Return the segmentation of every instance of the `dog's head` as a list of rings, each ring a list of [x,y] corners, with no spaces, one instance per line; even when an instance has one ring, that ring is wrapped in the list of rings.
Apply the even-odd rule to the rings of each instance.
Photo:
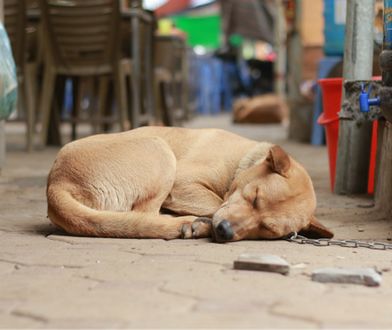
[[[273,146],[269,151],[268,156],[260,163],[252,166],[239,172],[234,179],[221,207],[213,216],[213,235],[216,241],[220,242],[233,241],[244,239],[274,239],[283,237],[293,232],[299,232],[310,237],[322,237],[331,238],[334,234],[321,224],[314,216],[316,205],[316,199],[311,179],[303,167],[287,155],[285,151],[278,146]]]

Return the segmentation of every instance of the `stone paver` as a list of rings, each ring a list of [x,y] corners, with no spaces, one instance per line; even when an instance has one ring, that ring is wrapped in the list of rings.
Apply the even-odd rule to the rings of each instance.
[[[382,278],[381,274],[373,268],[337,268],[329,267],[327,268],[316,269],[312,274],[312,280],[315,281],[325,283],[340,283],[357,284],[369,286],[378,286],[381,284]]]
[[[320,248],[281,241],[247,241],[225,244],[215,244],[206,239],[165,241],[161,240],[113,239],[74,237],[64,235],[53,227],[46,218],[45,184],[46,176],[56,154],[56,149],[35,152],[30,155],[16,149],[20,138],[11,125],[9,129],[11,150],[7,156],[7,164],[0,179],[0,328],[261,328],[392,328],[392,251],[380,251],[334,247]],[[328,167],[325,148],[285,141],[285,131],[279,126],[231,126],[228,117],[208,117],[189,122],[188,127],[220,126],[250,137],[278,142],[295,157],[303,163],[312,176],[318,196],[317,217],[335,231],[337,238],[387,240],[392,238],[392,222],[373,208],[368,208],[372,201],[365,197],[348,197],[332,195],[329,191]],[[383,273],[383,281],[379,287],[356,286],[347,284],[321,283],[310,281],[313,270],[325,267],[338,267],[375,268]],[[233,270],[233,261],[243,253],[272,254],[284,258],[292,266],[287,276],[266,272]]]
[[[290,267],[289,263],[285,260],[278,256],[274,255],[270,255],[251,253],[253,254],[247,253],[243,253],[235,260],[233,265],[234,269],[243,270],[255,270],[271,272],[278,273],[285,275],[289,273]]]

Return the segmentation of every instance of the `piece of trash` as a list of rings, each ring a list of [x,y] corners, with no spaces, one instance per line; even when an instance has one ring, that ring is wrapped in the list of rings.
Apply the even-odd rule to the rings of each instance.
[[[329,282],[336,283],[357,284],[369,286],[380,286],[382,278],[380,274],[376,272],[373,268],[323,268],[321,269],[317,269],[313,272],[311,277],[313,281],[321,282],[325,283]]]
[[[272,255],[267,255],[252,253],[242,253],[238,258],[238,259],[234,261],[234,269],[247,270],[252,270],[272,272],[283,274],[285,275],[289,273],[290,265],[285,260],[278,256]]]
[[[343,256],[336,256],[337,259],[345,259],[345,257]]]

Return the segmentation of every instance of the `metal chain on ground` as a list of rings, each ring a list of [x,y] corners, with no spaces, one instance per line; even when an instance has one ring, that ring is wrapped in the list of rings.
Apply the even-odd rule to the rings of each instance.
[[[356,240],[345,240],[327,239],[323,238],[319,239],[311,239],[304,236],[298,234],[295,232],[284,239],[288,240],[286,241],[293,242],[299,244],[309,244],[320,247],[331,246],[337,246],[351,248],[356,248],[360,247],[363,248],[367,248],[377,250],[387,250],[392,249],[392,244],[381,242],[368,242]]]

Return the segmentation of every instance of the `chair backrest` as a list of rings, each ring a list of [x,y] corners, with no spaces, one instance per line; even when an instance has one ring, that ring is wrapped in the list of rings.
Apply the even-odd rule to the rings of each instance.
[[[120,17],[119,0],[41,0],[41,10],[44,27],[45,36],[44,47],[46,47],[55,65],[70,67],[90,66],[95,67],[102,65],[111,65],[118,58],[120,46],[118,38]]]
[[[10,39],[12,49],[15,62],[18,69],[22,69],[25,56],[25,37],[26,17],[25,0],[4,0],[4,21],[6,30],[8,35]]]

